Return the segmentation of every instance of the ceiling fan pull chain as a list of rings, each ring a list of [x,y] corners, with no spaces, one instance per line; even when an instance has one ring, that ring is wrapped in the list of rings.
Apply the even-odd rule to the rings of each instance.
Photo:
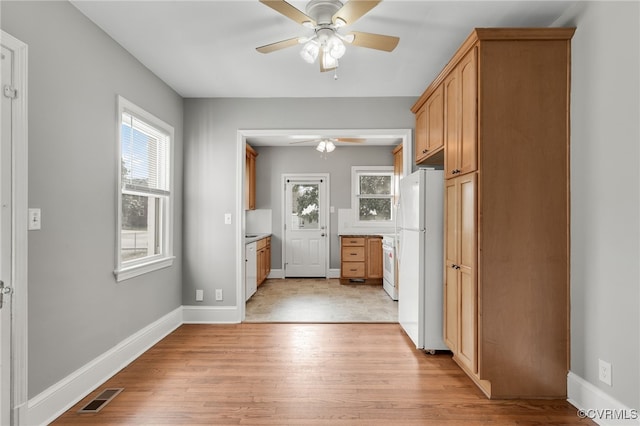
[[[336,67],[334,69],[334,80],[338,80],[338,76],[337,71],[338,67],[337,60],[336,61]]]

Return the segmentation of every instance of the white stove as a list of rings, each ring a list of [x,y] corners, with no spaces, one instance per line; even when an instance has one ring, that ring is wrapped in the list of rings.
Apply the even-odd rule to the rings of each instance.
[[[398,300],[398,289],[396,275],[396,264],[395,241],[395,235],[384,235],[382,239],[383,259],[383,288],[393,300]]]

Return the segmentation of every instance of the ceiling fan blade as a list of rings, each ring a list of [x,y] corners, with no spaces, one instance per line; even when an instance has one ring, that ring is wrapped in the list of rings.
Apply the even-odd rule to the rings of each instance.
[[[332,16],[332,22],[339,26],[350,25],[352,24],[380,3],[381,0],[350,0]]]
[[[273,9],[285,16],[297,22],[302,25],[305,25],[306,22],[308,26],[315,27],[317,23],[311,18],[301,11],[295,7],[283,0],[260,0],[260,2]]]
[[[393,51],[399,42],[399,37],[378,34],[359,32],[352,31],[348,35],[354,35],[354,38],[352,44],[356,46],[375,49],[389,52]]]
[[[333,140],[338,142],[355,143],[363,143],[367,140],[366,139],[360,138],[334,138]]]
[[[289,47],[299,44],[299,37],[295,37],[290,39],[284,40],[266,45],[256,48],[257,51],[261,53],[268,53]]]

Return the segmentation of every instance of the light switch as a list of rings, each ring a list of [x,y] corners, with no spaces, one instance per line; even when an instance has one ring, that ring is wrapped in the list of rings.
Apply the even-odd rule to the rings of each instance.
[[[28,229],[31,230],[40,230],[41,228],[41,209],[37,208],[29,208],[28,211]]]
[[[225,213],[224,217],[224,221],[227,225],[231,224],[231,213]]]

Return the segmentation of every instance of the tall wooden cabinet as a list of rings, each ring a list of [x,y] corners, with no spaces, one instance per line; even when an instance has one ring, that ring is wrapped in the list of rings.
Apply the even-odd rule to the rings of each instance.
[[[415,114],[441,86],[444,102],[445,238],[444,338],[458,364],[490,398],[565,398],[569,355],[569,131],[570,43],[575,28],[514,29],[475,29],[412,109]]]

